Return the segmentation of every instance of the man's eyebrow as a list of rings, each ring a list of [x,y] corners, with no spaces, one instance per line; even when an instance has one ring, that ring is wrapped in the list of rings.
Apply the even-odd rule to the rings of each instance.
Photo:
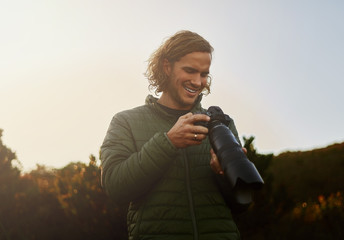
[[[195,68],[187,66],[184,67],[181,67],[185,70],[191,70],[197,72],[199,71]]]
[[[181,68],[184,70],[196,72],[200,72],[200,71],[195,68],[187,66]],[[203,74],[209,74],[209,71],[203,71],[205,72],[201,72]]]

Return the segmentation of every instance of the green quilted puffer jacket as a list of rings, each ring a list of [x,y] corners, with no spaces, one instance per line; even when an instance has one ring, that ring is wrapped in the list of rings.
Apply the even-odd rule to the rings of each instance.
[[[102,172],[102,183],[106,191],[115,202],[122,203],[130,203],[127,217],[129,240],[143,239],[196,240],[239,239],[240,237],[237,227],[232,218],[231,211],[224,198],[215,175],[210,167],[210,145],[207,138],[201,145],[193,146],[183,149],[176,149],[168,138],[166,134],[176,122],[177,118],[168,114],[156,103],[157,99],[150,95],[146,99],[146,104],[142,106],[116,114],[112,120],[101,148]],[[204,112],[205,110],[201,108],[200,97],[192,112]],[[229,125],[234,135],[239,138],[233,122]]]

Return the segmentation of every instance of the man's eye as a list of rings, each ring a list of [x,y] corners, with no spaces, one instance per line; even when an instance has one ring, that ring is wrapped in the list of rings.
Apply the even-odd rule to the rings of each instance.
[[[194,73],[197,72],[193,69],[186,68],[185,71],[188,73]]]
[[[202,72],[201,77],[205,78],[203,77],[208,77],[208,73],[203,73]]]

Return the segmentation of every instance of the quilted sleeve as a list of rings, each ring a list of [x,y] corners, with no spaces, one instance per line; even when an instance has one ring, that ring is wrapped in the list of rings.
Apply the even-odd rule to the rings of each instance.
[[[150,190],[154,185],[166,172],[170,165],[176,157],[178,150],[172,144],[163,132],[157,132],[137,152],[135,140],[129,123],[123,115],[117,114],[112,120],[101,148],[102,174],[102,184],[106,191],[115,202],[120,203],[127,203],[139,197]]]

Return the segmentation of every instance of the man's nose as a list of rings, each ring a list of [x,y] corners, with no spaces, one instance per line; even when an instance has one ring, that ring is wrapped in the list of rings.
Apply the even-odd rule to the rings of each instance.
[[[192,79],[191,82],[191,84],[195,87],[200,87],[202,84],[202,78],[200,74],[195,74]]]

